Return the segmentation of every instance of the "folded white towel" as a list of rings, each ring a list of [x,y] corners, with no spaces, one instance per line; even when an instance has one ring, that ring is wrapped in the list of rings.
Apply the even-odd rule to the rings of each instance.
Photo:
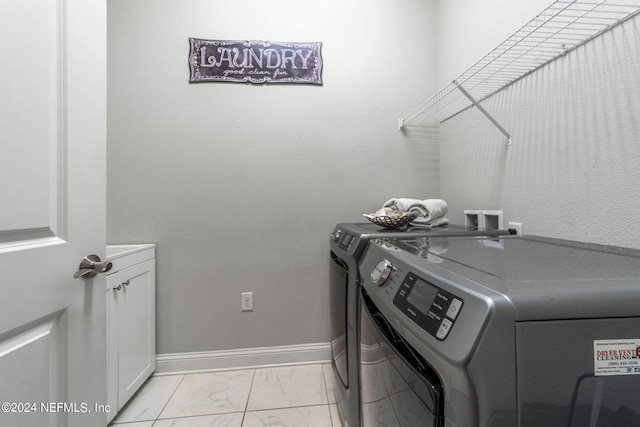
[[[448,208],[447,204],[444,200],[438,199],[428,199],[415,203],[409,207],[408,212],[417,212],[421,218],[423,218],[427,221],[434,220],[442,217],[448,212]]]
[[[422,200],[406,198],[392,198],[383,205],[383,208],[390,208],[397,211],[408,212],[414,212],[418,214],[418,217],[412,222],[418,224],[430,224],[433,226],[446,225],[449,221],[443,216],[447,213],[448,209],[447,203],[441,199],[430,199]]]
[[[422,201],[418,199],[404,198],[392,198],[383,204],[382,208],[390,208],[396,211],[403,212],[407,212],[410,207],[417,203]]]

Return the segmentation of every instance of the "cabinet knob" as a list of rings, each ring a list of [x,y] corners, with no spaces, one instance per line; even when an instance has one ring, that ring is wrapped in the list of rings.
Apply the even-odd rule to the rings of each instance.
[[[117,285],[119,286],[115,286],[112,288],[114,291],[118,291],[122,289],[122,284]]]
[[[122,282],[122,285],[125,286],[129,286],[130,282],[130,281],[128,278],[126,281]]]

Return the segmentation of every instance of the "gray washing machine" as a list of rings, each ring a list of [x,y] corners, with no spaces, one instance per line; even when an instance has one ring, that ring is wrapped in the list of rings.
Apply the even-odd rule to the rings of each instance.
[[[361,282],[358,270],[360,258],[370,239],[382,237],[395,238],[457,236],[493,236],[508,235],[508,230],[481,230],[455,225],[450,225],[428,229],[420,227],[411,227],[406,230],[386,230],[372,223],[341,223],[336,226],[330,237],[331,261],[330,274],[332,349],[332,362],[334,374],[335,392],[339,411],[345,427],[360,427],[359,352],[358,334],[359,328],[359,289]]]
[[[411,427],[417,425],[439,427],[603,427],[640,426],[640,251],[552,239],[508,236],[497,238],[442,238],[372,239],[361,258],[360,268],[362,279],[361,354],[362,418],[364,427],[388,425]]]

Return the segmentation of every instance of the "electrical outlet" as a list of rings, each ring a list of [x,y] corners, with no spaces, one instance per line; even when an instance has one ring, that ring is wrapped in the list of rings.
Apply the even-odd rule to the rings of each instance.
[[[516,235],[522,235],[523,233],[523,223],[515,222],[508,222],[508,229],[510,230],[514,230],[516,231]]]
[[[242,292],[241,295],[241,305],[242,311],[253,311],[253,292]]]

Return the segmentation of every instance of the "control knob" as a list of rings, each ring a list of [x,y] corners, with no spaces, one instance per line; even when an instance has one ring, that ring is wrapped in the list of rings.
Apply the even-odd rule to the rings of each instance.
[[[384,284],[388,278],[390,274],[393,269],[393,266],[391,262],[385,259],[378,262],[371,273],[371,279],[374,284],[380,286]]]

